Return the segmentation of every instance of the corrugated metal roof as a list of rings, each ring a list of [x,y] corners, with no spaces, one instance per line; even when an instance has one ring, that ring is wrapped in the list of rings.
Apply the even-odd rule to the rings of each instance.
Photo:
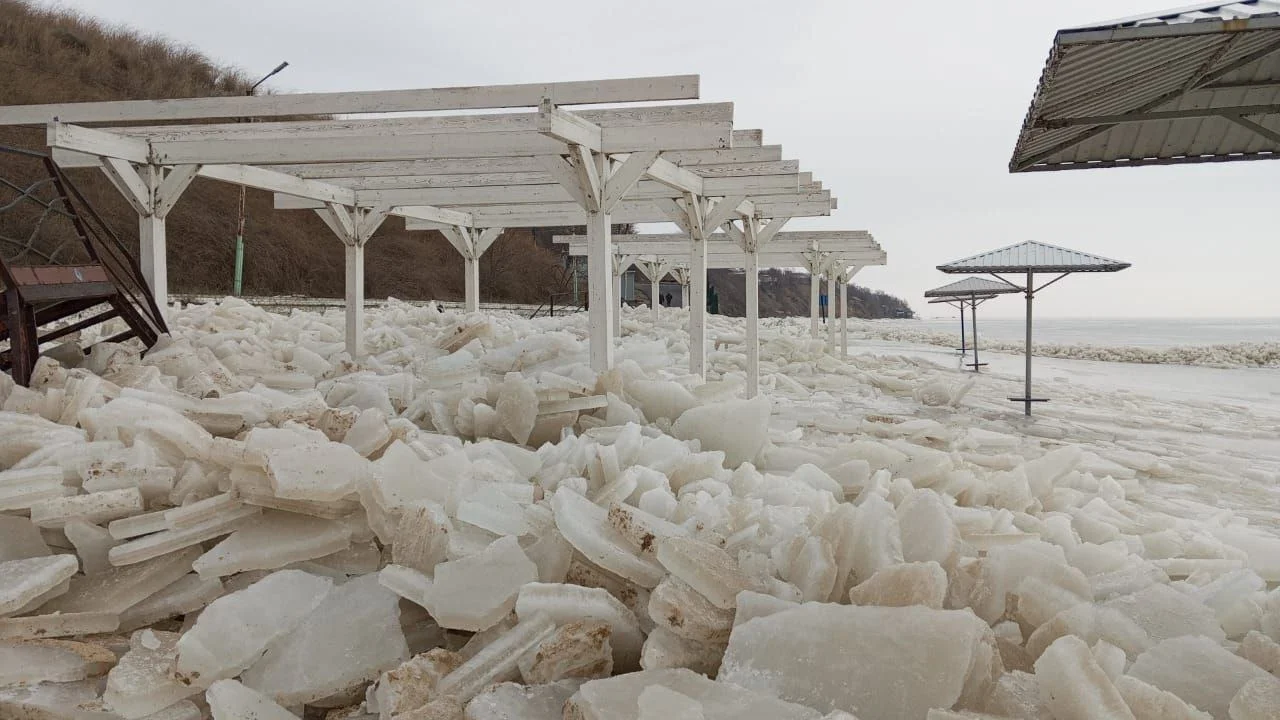
[[[979,271],[988,273],[1043,272],[1051,273],[1074,272],[1114,272],[1130,267],[1129,263],[1035,241],[1025,242],[997,249],[938,266],[937,269],[945,273],[958,273]]]
[[[1012,172],[1100,167],[1280,158],[1280,0],[1249,0],[1245,2],[1199,6],[1059,31],[1019,136],[1010,166]],[[1236,108],[1246,109],[1237,121],[1226,117]]]
[[[970,277],[924,292],[925,297],[937,297],[941,298],[962,296],[967,297],[975,295],[979,296],[1021,292],[1021,288],[994,280],[978,277]]]

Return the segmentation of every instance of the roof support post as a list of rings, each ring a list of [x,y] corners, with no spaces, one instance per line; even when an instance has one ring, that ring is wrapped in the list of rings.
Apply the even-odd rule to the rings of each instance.
[[[390,212],[389,208],[384,207],[352,209],[335,203],[328,203],[324,209],[316,209],[317,214],[338,237],[345,247],[345,331],[346,351],[353,361],[361,359],[364,351],[363,335],[364,325],[364,250],[366,244]]]
[[[810,321],[810,334],[812,338],[817,338],[819,334],[819,312],[821,275],[815,263],[810,265],[810,305],[809,309]]]
[[[474,229],[466,226],[454,225],[456,226],[442,226],[440,231],[455,249],[462,255],[464,262],[464,313],[479,313],[479,261],[483,254],[502,232],[501,228]]]
[[[860,270],[862,266],[854,265],[847,268],[841,278],[841,289],[840,293],[841,299],[840,316],[841,354],[842,358],[848,358],[848,323],[849,285],[854,275]]]
[[[688,295],[690,283],[690,274],[688,266],[676,266],[670,271],[681,288],[680,297],[680,307],[685,308],[689,307],[689,300]]]
[[[660,292],[661,280],[668,273],[670,266],[666,262],[659,260],[638,261],[635,264],[650,283],[650,300],[652,320],[656,323],[660,304]]]
[[[836,271],[834,267],[827,272],[827,291],[829,310],[830,315],[831,306],[836,302]],[[834,354],[835,348],[835,340],[836,324],[833,317],[827,324],[827,338],[826,349],[828,353]]]
[[[136,167],[127,160],[105,156],[100,158],[102,171],[139,215],[139,260],[144,279],[150,287],[157,305],[164,313],[168,305],[167,250],[165,219],[183,192],[190,184],[200,169],[199,165],[185,165],[170,167],[147,163]]]
[[[745,300],[746,304],[745,337],[747,348],[746,386],[745,395],[749,400],[759,394],[760,371],[759,364],[759,339],[758,335],[759,317],[759,257],[757,251],[757,234],[754,221],[749,220],[744,223],[744,233],[746,237],[745,250]]]

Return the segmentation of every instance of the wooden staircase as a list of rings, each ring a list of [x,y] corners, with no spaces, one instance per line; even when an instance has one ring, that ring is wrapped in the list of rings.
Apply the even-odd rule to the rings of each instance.
[[[136,338],[149,348],[169,330],[133,256],[83,196],[47,155],[0,145],[0,371],[9,371],[16,382],[27,386],[42,345],[120,317],[128,329],[104,340],[115,341]]]

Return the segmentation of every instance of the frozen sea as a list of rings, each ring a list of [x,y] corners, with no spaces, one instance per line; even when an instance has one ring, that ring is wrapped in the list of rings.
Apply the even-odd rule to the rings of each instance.
[[[1047,317],[1034,319],[1034,342],[1070,345],[1089,345],[1161,348],[1280,342],[1280,318],[1068,318]],[[980,305],[978,315],[980,337],[1003,342],[1019,342],[1024,340],[1025,325],[1022,317],[985,317]],[[920,320],[887,322],[943,333],[959,333],[958,312],[947,315],[932,315]]]

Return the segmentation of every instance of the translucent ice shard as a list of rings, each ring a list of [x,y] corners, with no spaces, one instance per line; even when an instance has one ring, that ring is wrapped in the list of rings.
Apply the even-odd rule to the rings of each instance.
[[[1096,661],[1087,644],[1073,636],[1066,636],[1054,642],[1035,663],[1036,676],[1043,701],[1057,720],[1130,720],[1134,717],[1118,691]]]
[[[268,697],[234,680],[227,679],[214,682],[206,691],[206,698],[214,720],[297,720],[297,716],[277,704]]]
[[[517,594],[523,585],[537,580],[537,567],[526,557],[515,537],[504,537],[492,543],[483,552],[436,565],[433,581],[424,598],[427,609],[442,627],[474,631],[479,631],[491,626],[512,610]]]
[[[1114,683],[1136,720],[1211,720],[1211,716],[1193,707],[1172,693],[1160,689],[1131,676],[1122,675]]]
[[[762,395],[749,400],[737,400],[700,406],[686,410],[672,426],[671,434],[682,440],[700,440],[702,450],[716,450],[725,452],[725,466],[732,468],[755,459],[768,439],[768,421],[772,404]]]
[[[665,568],[704,596],[717,607],[727,609],[734,608],[737,594],[745,590],[764,591],[763,587],[757,579],[742,571],[735,559],[722,549],[708,543],[688,538],[669,538],[658,545],[657,558]]]
[[[509,682],[488,687],[467,705],[467,720],[562,720],[564,703],[577,691],[580,683],[576,681],[562,681],[555,683],[541,685],[525,686]]]
[[[903,607],[913,605],[922,605],[936,609],[942,609],[948,583],[946,573],[937,562],[929,561],[888,566],[878,571],[867,580],[850,590],[849,599],[851,604]]]
[[[77,573],[79,565],[75,555],[50,555],[17,560],[11,560],[0,564],[0,617],[36,609],[27,605],[53,590]]]
[[[609,640],[613,653],[614,670],[625,672],[638,667],[643,636],[635,614],[604,589],[567,584],[528,583],[521,589],[515,605],[518,616],[522,619],[544,615],[559,625],[584,620],[594,620],[606,623],[612,628]]]
[[[441,695],[452,695],[464,702],[469,701],[483,688],[516,668],[520,657],[538,645],[554,631],[555,626],[552,620],[545,615],[539,613],[525,619],[495,640],[439,682],[437,689]]]
[[[657,625],[689,640],[719,644],[726,642],[735,619],[735,611],[717,607],[685,582],[672,575],[664,579],[651,593],[648,605],[649,615]],[[737,600],[740,606],[742,595]]]
[[[714,681],[686,669],[666,669],[631,673],[585,683],[566,706],[565,717],[587,720],[639,720],[639,697],[648,687],[660,686],[700,702],[706,720],[819,720],[822,714],[812,708],[782,700],[768,693],[758,692],[728,683]]]
[[[237,530],[195,561],[192,569],[205,576],[223,576],[250,570],[279,568],[294,562],[317,558],[347,549],[350,545],[350,533],[341,523],[287,512],[269,511],[249,524]]]
[[[324,501],[337,501],[355,492],[369,472],[369,462],[350,446],[339,443],[328,443],[269,450],[266,454],[266,469],[273,491],[280,498]]]
[[[531,385],[518,373],[507,373],[501,387],[495,408],[499,422],[519,444],[525,444],[528,440],[537,419],[538,409],[538,399]]]
[[[687,696],[660,685],[651,685],[642,690],[638,699],[639,720],[704,720],[701,703]]]
[[[81,518],[88,522],[97,524],[139,513],[143,511],[143,500],[141,492],[135,487],[101,492],[42,500],[31,506],[31,520],[37,525],[43,528],[62,528],[71,518]]]
[[[295,631],[274,644],[241,678],[246,685],[275,698],[276,702],[287,706],[311,702],[357,687],[374,679],[383,671],[395,666],[408,657],[408,650],[399,621],[398,597],[379,585],[376,574],[353,579],[330,591],[319,606],[303,619]]]
[[[1229,717],[1233,720],[1272,720],[1280,714],[1280,679],[1272,677],[1259,677],[1246,682],[1233,698],[1229,706]]]
[[[272,642],[290,633],[323,601],[333,585],[332,580],[295,570],[283,570],[270,575],[244,589],[215,600],[200,614],[192,628],[183,635],[177,646],[176,676],[197,687],[209,687],[214,681],[237,676],[255,662]]]
[[[564,679],[591,679],[611,676],[613,667],[613,656],[610,644],[611,626],[607,623],[594,620],[582,620],[561,625],[535,649],[520,657],[519,664],[522,679],[528,684],[549,683]]]
[[[1216,642],[1204,637],[1185,636],[1166,640],[1152,647],[1137,658],[1130,669],[1130,675],[1163,690],[1170,692],[1197,708],[1217,717],[1228,717],[1230,701],[1248,681],[1260,677],[1270,677],[1265,671],[1253,664],[1229,652]]]
[[[106,705],[127,720],[136,720],[161,710],[199,692],[199,688],[189,686],[173,678],[171,673],[179,634],[146,629],[137,631],[130,637],[130,649],[109,673],[103,699]]]
[[[594,563],[645,588],[653,588],[667,572],[652,556],[643,555],[620,535],[609,523],[606,510],[567,487],[560,487],[551,500],[557,528],[576,549]]]

